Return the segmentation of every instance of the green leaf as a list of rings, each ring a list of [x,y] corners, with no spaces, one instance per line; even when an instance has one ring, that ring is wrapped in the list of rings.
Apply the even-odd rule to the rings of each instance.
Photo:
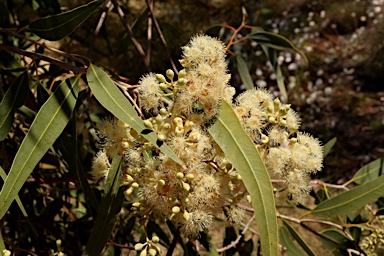
[[[261,47],[267,56],[271,63],[273,68],[276,75],[276,79],[277,81],[278,87],[285,101],[289,100],[288,99],[288,94],[286,90],[284,82],[284,78],[282,74],[281,69],[279,65],[277,60],[276,55],[275,49],[269,47],[265,45],[261,45]]]
[[[21,210],[24,217],[28,217],[28,215],[23,205],[19,196],[17,194],[17,197],[15,199],[20,209]],[[0,167],[0,176],[3,180],[4,181],[5,181],[7,176],[5,172],[1,166]]]
[[[29,72],[24,72],[14,81],[5,94],[0,104],[0,141],[2,141],[7,135],[12,125],[14,116],[14,112],[15,108],[18,108],[22,106],[28,94],[29,88]]]
[[[96,255],[100,255],[114,228],[117,220],[117,217],[119,213],[124,200],[124,193],[125,187],[120,187],[120,182],[121,172],[120,167],[122,156],[118,156],[113,159],[107,178],[106,184],[108,184],[104,191],[106,195],[101,199],[100,205],[99,212],[87,243],[86,248],[82,255],[87,255],[91,256]]]
[[[337,140],[337,138],[335,137],[333,138],[326,143],[323,148],[323,158],[325,158],[331,150],[335,144]]]
[[[349,183],[353,181],[357,184],[362,184],[373,180],[377,178],[383,174],[384,172],[384,157],[375,160],[364,166],[356,172],[352,179],[348,181]]]
[[[322,202],[314,209],[311,212],[312,214],[320,216],[328,216],[343,215],[358,209],[378,199],[379,197],[384,195],[384,176],[380,176],[380,177],[373,180],[365,183],[348,191],[346,191],[332,198]]]
[[[245,132],[232,108],[228,102],[223,101],[220,114],[216,121],[208,130],[209,132],[242,177],[242,179],[252,199],[252,203],[260,236],[263,255],[278,256],[278,231],[273,191],[269,175],[259,154],[253,142]]]
[[[213,256],[219,256],[219,254],[216,249],[213,243],[212,244],[212,239],[209,243],[209,247],[210,255]]]
[[[54,41],[62,39],[70,34],[82,23],[98,8],[103,1],[101,0],[96,0],[84,5],[83,5],[72,10],[59,14],[54,15],[47,17],[42,18],[34,21],[29,25],[29,30],[33,32],[42,38],[52,41]]]
[[[122,121],[128,124],[145,138],[158,148],[165,154],[177,163],[183,166],[182,162],[166,144],[158,141],[157,136],[152,130],[147,134],[148,129],[144,126],[143,122],[139,117],[131,104],[116,86],[106,73],[101,69],[91,64],[88,69],[87,74],[87,79],[92,92],[101,105]]]
[[[288,256],[305,256],[305,254],[294,244],[292,239],[290,238],[288,230],[285,226],[281,226],[280,229],[280,240],[282,245],[286,250]]]
[[[321,241],[324,245],[324,246],[330,250],[335,254],[333,255],[349,255],[348,251],[347,253],[347,248],[351,248],[355,249],[355,247],[353,241],[349,240],[345,235],[340,232],[336,230],[330,229],[326,230],[325,230],[320,233],[320,234],[325,237],[321,237]]]
[[[0,250],[2,253],[4,249],[5,250],[6,249],[2,235],[2,232],[0,232]]]
[[[278,34],[276,34],[271,32],[263,31],[259,29],[256,31],[254,31],[246,37],[253,40],[262,45],[279,50],[293,50],[299,54],[302,58],[306,66],[307,64],[308,66],[308,60],[303,52],[296,47],[286,38]]]
[[[284,225],[292,236],[299,244],[309,256],[315,256],[315,254],[312,250],[308,245],[296,231],[288,222],[283,219],[282,220]]]
[[[78,92],[78,82],[81,76],[76,76],[63,81],[42,107],[36,116],[15,157],[9,173],[7,177],[0,193],[0,219],[4,216],[13,201],[17,196],[20,189],[37,164],[59,136],[68,122],[70,118],[75,105]]]
[[[242,81],[246,89],[250,89],[254,88],[254,85],[248,69],[247,65],[245,61],[240,55],[236,56],[237,66],[238,71]]]

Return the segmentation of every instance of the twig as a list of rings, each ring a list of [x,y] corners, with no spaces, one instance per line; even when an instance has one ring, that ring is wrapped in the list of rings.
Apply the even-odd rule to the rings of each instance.
[[[147,55],[146,53],[147,60],[150,64],[151,55],[152,45],[152,18],[149,14],[148,18],[147,33]],[[154,1],[152,0],[148,1],[147,2],[148,10],[150,9],[148,8],[153,8]]]
[[[255,216],[254,214],[249,221],[248,221],[243,230],[237,237],[235,241],[233,241],[228,245],[224,247],[217,249],[217,252],[223,252],[231,248],[233,248],[239,243],[241,239],[244,235],[245,233],[248,229],[253,220],[254,220]]]
[[[170,53],[168,49],[167,44],[160,27],[155,16],[154,17],[153,8],[149,1],[151,0],[146,0],[150,16],[152,19],[155,26],[156,30],[158,33],[162,44],[169,59],[173,69],[176,74],[178,74],[178,71],[175,64],[172,59]]]
[[[98,23],[95,29],[93,40],[92,39],[91,44],[88,50],[87,54],[88,58],[91,54],[95,45],[97,39],[102,26],[103,25],[107,15],[107,13],[109,9],[112,5],[112,2],[110,1],[109,0],[106,4],[104,9],[101,15]]]
[[[66,52],[64,52],[55,48],[50,47],[43,43],[41,43],[28,37],[21,34],[15,32],[9,29],[0,28],[0,32],[6,33],[23,39],[27,41],[31,42],[36,45],[38,45],[54,53],[62,55],[69,58],[73,59],[73,60],[85,65],[84,60]]]
[[[128,94],[127,88],[118,81],[114,81],[115,84],[121,89],[123,93],[131,102],[133,106],[134,106],[141,118],[144,118],[144,116],[141,110],[129,93]]]
[[[152,71],[149,63],[146,58],[146,55],[142,47],[135,37],[134,36],[132,31],[126,19],[125,15],[119,5],[117,1],[118,0],[111,0],[113,3],[118,12],[118,14],[127,33],[130,39],[134,45],[139,54],[143,60],[145,66],[148,72]]]
[[[83,67],[78,67],[61,61],[44,55],[42,54],[32,52],[9,46],[2,44],[0,44],[0,50],[3,50],[19,54],[30,58],[33,60],[40,59],[48,62],[55,65],[62,67],[67,70],[72,71],[76,74],[82,73],[87,69]]]
[[[172,256],[173,252],[175,249],[179,239],[180,235],[180,230],[178,229],[176,229],[176,231],[174,235],[173,239],[169,248],[167,252],[166,256]]]
[[[352,236],[349,233],[345,232],[345,231],[344,227],[335,223],[328,221],[319,220],[311,219],[299,219],[284,215],[280,214],[275,215],[279,218],[285,219],[296,223],[301,225],[305,222],[313,222],[331,226],[336,228],[342,231],[350,240],[354,240]]]

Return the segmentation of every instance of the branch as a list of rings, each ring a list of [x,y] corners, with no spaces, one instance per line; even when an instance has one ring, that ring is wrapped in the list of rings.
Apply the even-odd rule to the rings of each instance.
[[[111,0],[113,3],[118,12],[118,14],[126,31],[128,35],[135,47],[139,54],[143,60],[145,66],[148,72],[152,71],[151,70],[150,64],[147,60],[146,55],[142,47],[139,42],[138,42],[134,36],[132,31],[126,19],[125,15],[117,2],[117,0]]]
[[[176,74],[178,74],[178,71],[175,64],[172,59],[169,51],[167,45],[166,41],[161,31],[161,29],[153,13],[153,9],[152,4],[148,1],[150,0],[146,0],[146,1],[151,19],[152,19],[155,26],[157,32],[158,32],[161,42],[170,61],[173,69]]]
[[[0,50],[2,50],[19,54],[30,58],[33,60],[40,59],[61,67],[76,74],[82,73],[87,69],[84,67],[78,67],[64,62],[57,59],[46,56],[42,54],[37,53],[28,51],[13,47],[2,44],[0,44]]]
[[[248,221],[243,230],[237,237],[235,241],[233,241],[228,245],[224,247],[217,249],[217,252],[223,252],[231,248],[235,248],[238,243],[239,243],[241,239],[244,235],[246,231],[247,231],[252,221],[254,220],[255,216],[254,214],[249,221]]]

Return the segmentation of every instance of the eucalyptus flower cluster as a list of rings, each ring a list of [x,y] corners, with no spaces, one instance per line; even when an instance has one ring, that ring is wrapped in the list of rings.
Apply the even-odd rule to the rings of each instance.
[[[369,235],[365,236],[360,242],[359,245],[364,251],[368,256],[375,256],[382,255],[384,252],[384,216],[380,215],[377,217],[378,219],[377,227],[376,224],[372,229],[366,230],[369,231]]]
[[[198,237],[200,232],[208,232],[215,217],[226,219],[229,225],[238,224],[243,220],[244,212],[236,205],[243,199],[249,197],[240,175],[206,130],[218,114],[222,100],[232,101],[235,90],[227,84],[230,78],[225,60],[225,46],[220,40],[203,35],[196,35],[183,49],[183,55],[180,62],[183,67],[176,75],[172,70],[167,70],[165,75],[150,73],[141,78],[138,89],[140,97],[139,103],[147,118],[143,122],[147,129],[157,134],[158,140],[168,145],[183,162],[182,166],[175,162],[126,124],[118,120],[104,120],[99,127],[99,134],[103,142],[99,151],[93,160],[92,171],[93,176],[98,179],[106,176],[110,167],[110,159],[117,155],[123,155],[123,175],[121,184],[126,187],[125,196],[132,204],[132,209],[142,220],[155,219],[159,221],[171,221],[178,227],[183,235],[194,238]],[[300,198],[309,191],[307,181],[310,174],[320,169],[322,156],[321,148],[317,140],[306,134],[298,132],[299,121],[294,111],[287,105],[281,104],[278,99],[273,101],[271,94],[263,90],[250,90],[237,97],[234,108],[243,126],[257,146],[269,170],[277,172],[284,178],[291,193]],[[150,250],[155,255],[159,252],[151,241],[146,244],[136,247],[137,251]]]
[[[262,89],[252,89],[241,94],[237,97],[233,107],[243,127],[255,143],[268,171],[273,175],[283,178],[287,189],[292,198],[292,202],[299,203],[304,201],[306,196],[311,190],[310,179],[310,175],[315,173],[321,170],[323,157],[322,150],[319,140],[306,133],[298,131],[300,124],[300,120],[296,112],[292,110],[290,104],[282,104],[278,98],[274,99],[271,93]]]

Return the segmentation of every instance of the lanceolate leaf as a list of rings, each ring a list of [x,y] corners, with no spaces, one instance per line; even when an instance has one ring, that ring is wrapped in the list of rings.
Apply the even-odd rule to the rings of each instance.
[[[384,173],[384,157],[376,160],[364,166],[356,172],[350,182],[352,181],[356,183],[357,184],[362,184],[373,180],[380,176]]]
[[[0,103],[0,141],[2,141],[7,135],[12,125],[13,121],[13,117],[15,108],[18,108],[22,106],[28,94],[29,86],[29,77],[28,72],[23,72],[12,84],[7,91],[4,96]]]
[[[76,99],[78,94],[78,82],[81,77],[77,76],[66,80],[62,83],[59,86],[42,107],[36,116],[14,159],[12,166],[0,193],[0,219],[4,216],[12,202],[17,196],[20,189],[34,168],[64,129],[70,118],[74,107],[76,103]]]
[[[33,32],[42,38],[53,41],[62,39],[70,34],[82,23],[98,8],[103,1],[99,0],[95,0],[87,4],[66,12],[60,14],[54,15],[36,20],[32,22],[29,26],[29,30]]]
[[[87,243],[85,251],[83,252],[83,256],[89,255],[90,256],[96,255],[100,255],[114,228],[117,220],[117,215],[120,211],[122,204],[124,200],[124,193],[123,195],[124,187],[120,187],[120,165],[122,157],[121,156],[113,159],[109,173],[107,179],[108,188],[105,188],[105,196],[101,199],[100,205],[99,212]]]
[[[286,248],[287,254],[289,256],[304,256],[305,254],[294,244],[292,239],[290,238],[288,230],[285,226],[281,226],[280,229],[280,240],[282,244],[283,247]]]
[[[20,209],[21,210],[24,217],[28,217],[28,215],[18,195],[17,194],[16,201]],[[7,176],[5,172],[1,166],[0,167],[0,177],[4,180],[5,180]]]
[[[143,122],[139,117],[133,107],[130,103],[114,84],[113,82],[103,70],[91,64],[88,69],[87,74],[87,79],[90,87],[94,95],[101,105],[113,114],[115,117],[128,124],[135,130],[138,132],[155,146],[159,148],[162,152],[179,164],[182,165],[183,163],[165,143],[160,143],[157,139],[157,135],[151,131],[147,134],[148,129],[144,126]]]
[[[223,101],[220,115],[215,122],[208,130],[214,139],[240,174],[245,185],[252,198],[252,202],[260,236],[263,255],[269,255],[273,256],[278,255],[278,231],[273,191],[270,179],[268,173],[260,156],[253,142],[245,132],[232,108],[228,102]]]
[[[315,256],[315,254],[312,250],[302,238],[299,234],[288,222],[283,219],[282,220],[284,225],[292,236],[304,250],[307,254],[309,256]]]
[[[236,56],[237,66],[238,71],[242,81],[246,89],[250,89],[254,88],[254,85],[252,79],[248,70],[247,64],[241,56]]]
[[[320,216],[328,216],[343,215],[358,209],[369,203],[374,201],[381,196],[384,196],[384,175],[383,175],[369,182],[363,184],[348,191],[342,193],[338,195],[319,204],[315,209],[311,211],[312,214]]]
[[[293,50],[300,54],[305,64],[308,65],[308,61],[304,53],[301,51],[296,47],[286,38],[278,34],[265,31],[264,31],[260,29],[253,31],[249,36],[248,34],[248,38],[253,40],[262,45],[279,50]]]
[[[337,140],[337,139],[335,136],[334,138],[330,140],[324,145],[323,150],[323,158],[325,158],[331,150],[335,144]]]

